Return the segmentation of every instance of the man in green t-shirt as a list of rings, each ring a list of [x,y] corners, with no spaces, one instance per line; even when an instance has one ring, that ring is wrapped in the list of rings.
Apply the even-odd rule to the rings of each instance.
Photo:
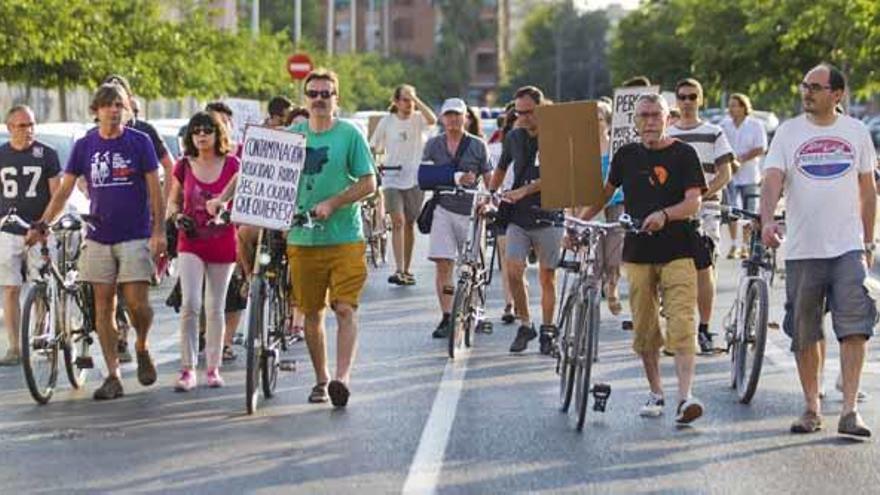
[[[297,212],[310,212],[321,227],[314,229],[294,227],[288,235],[288,252],[295,304],[304,312],[306,340],[317,381],[309,397],[309,403],[323,403],[330,399],[335,407],[344,407],[348,400],[351,367],[355,356],[357,331],[356,311],[367,274],[359,201],[375,192],[377,187],[372,157],[366,140],[353,124],[334,118],[338,103],[339,83],[335,73],[320,69],[312,72],[304,82],[306,104],[310,114],[309,121],[294,125],[288,129],[305,135],[307,146],[306,161],[298,187]],[[331,382],[327,362],[324,323],[324,312],[328,300],[338,322],[336,376]]]

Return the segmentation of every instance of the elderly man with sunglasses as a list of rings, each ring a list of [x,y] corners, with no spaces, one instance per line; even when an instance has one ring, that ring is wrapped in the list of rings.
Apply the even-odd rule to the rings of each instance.
[[[305,315],[305,335],[317,382],[308,398],[310,403],[322,403],[330,400],[335,407],[345,407],[349,399],[351,372],[357,344],[357,325],[356,312],[367,275],[364,241],[359,202],[376,191],[377,186],[372,156],[365,138],[354,125],[336,118],[339,98],[339,81],[335,73],[318,68],[306,77],[304,85],[309,121],[291,126],[289,130],[304,134],[307,142],[306,162],[298,185],[297,210],[301,213],[310,212],[321,228],[311,229],[295,227],[288,234],[288,250],[294,301]],[[325,308],[328,302],[336,317],[338,326],[336,372],[331,382],[327,362],[324,323]]]

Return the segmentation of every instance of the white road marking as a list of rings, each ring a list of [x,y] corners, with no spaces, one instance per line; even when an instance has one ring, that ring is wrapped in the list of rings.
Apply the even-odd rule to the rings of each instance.
[[[447,362],[430,414],[424,428],[402,492],[406,495],[415,494],[432,494],[436,491],[446,449],[452,429],[460,396],[462,391],[470,352],[466,351],[454,359]]]

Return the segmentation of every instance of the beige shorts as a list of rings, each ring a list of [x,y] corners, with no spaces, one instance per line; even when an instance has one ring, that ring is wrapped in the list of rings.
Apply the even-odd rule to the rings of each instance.
[[[80,280],[93,283],[107,284],[137,282],[150,282],[155,270],[147,239],[140,239],[109,245],[101,244],[91,240],[85,241],[79,262]]]
[[[403,214],[406,222],[409,223],[415,222],[419,215],[424,201],[424,192],[417,187],[407,189],[383,188],[386,211],[391,214]]]
[[[697,350],[696,326],[697,294],[696,269],[692,258],[681,258],[662,264],[648,264],[626,263],[625,270],[629,281],[630,291],[629,297],[633,316],[634,333],[633,350],[638,353],[655,352],[664,346],[671,351],[685,355],[695,354]],[[667,321],[665,340],[661,332],[660,319],[661,302]]]
[[[40,254],[41,246],[37,245],[26,248],[25,243],[25,236],[0,231],[0,286],[21,286],[25,280],[22,274],[26,273],[27,280],[33,280],[39,277],[39,270],[42,265],[42,258]]]

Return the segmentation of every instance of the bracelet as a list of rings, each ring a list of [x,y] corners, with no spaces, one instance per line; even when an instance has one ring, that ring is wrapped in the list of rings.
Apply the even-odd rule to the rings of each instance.
[[[669,216],[665,209],[662,209],[661,212],[664,216],[664,226],[668,224],[669,220]]]

